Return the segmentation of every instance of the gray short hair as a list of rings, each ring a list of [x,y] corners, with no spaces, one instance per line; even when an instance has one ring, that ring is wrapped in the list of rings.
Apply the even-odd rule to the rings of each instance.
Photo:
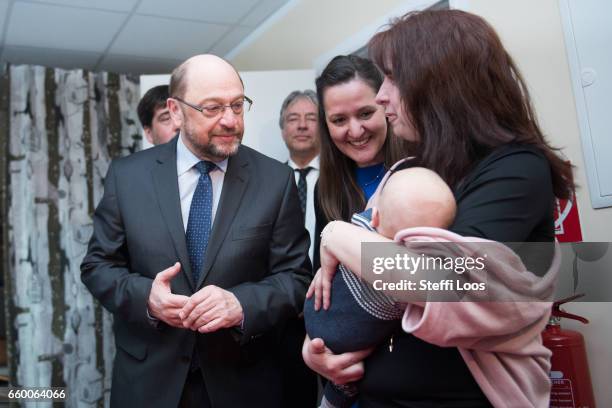
[[[279,125],[281,129],[283,129],[284,121],[284,115],[286,110],[291,103],[298,99],[304,98],[310,100],[318,110],[318,102],[317,95],[315,91],[308,89],[303,91],[296,90],[290,93],[285,99],[282,104],[280,112],[279,121]]]

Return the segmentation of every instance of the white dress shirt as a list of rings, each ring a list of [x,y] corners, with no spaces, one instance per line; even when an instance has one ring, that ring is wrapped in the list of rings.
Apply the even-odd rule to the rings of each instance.
[[[177,140],[177,167],[178,183],[183,226],[186,233],[191,202],[201,173],[194,166],[201,160],[191,152],[182,140],[182,133]],[[227,158],[222,161],[214,164],[218,166],[209,173],[212,182],[213,194],[212,222],[213,222],[219,202],[224,180],[225,173],[227,169],[228,160]],[[147,316],[150,322],[153,327],[158,327],[159,319],[152,317],[147,306]]]
[[[182,141],[183,137],[181,133],[178,139],[177,144],[177,165],[178,183],[182,217],[184,229],[186,233],[188,222],[191,202],[201,173],[194,166],[201,161]],[[220,162],[214,162],[218,166],[209,173],[212,182],[213,198],[212,219],[213,224],[221,194],[225,175],[227,168],[228,160],[227,158]]]
[[[313,160],[304,167],[305,168],[309,166],[312,168],[306,176],[307,190],[307,198],[305,216],[305,226],[309,233],[310,237],[310,242],[309,255],[312,262],[314,247],[315,224],[316,222],[314,208],[314,188],[319,176],[319,156],[316,156]],[[294,171],[296,186],[299,180],[299,173],[295,170],[299,168],[290,158],[288,164]]]

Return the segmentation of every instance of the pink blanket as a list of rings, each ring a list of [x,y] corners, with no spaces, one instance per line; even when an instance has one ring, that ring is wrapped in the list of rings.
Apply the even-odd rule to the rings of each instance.
[[[466,256],[477,257],[487,250],[486,273],[469,274],[470,282],[486,281],[494,296],[490,299],[504,299],[504,301],[468,302],[433,302],[434,294],[421,306],[409,304],[402,319],[403,329],[425,341],[443,347],[457,347],[475,379],[492,404],[497,407],[548,407],[550,391],[549,373],[551,352],[542,345],[541,333],[549,319],[554,286],[560,263],[559,246],[555,243],[555,255],[550,269],[543,277],[539,277],[527,270],[517,255],[509,248],[501,244],[477,238],[463,237],[448,231],[434,228],[412,228],[398,232],[394,239],[398,242],[403,242],[409,246],[419,245],[419,253],[426,253],[427,242],[449,242],[459,244]],[[475,297],[481,296],[476,293],[470,293]]]

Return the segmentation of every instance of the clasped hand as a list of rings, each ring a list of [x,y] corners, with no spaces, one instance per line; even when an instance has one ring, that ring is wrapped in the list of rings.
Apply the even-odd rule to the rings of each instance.
[[[150,315],[173,327],[190,329],[202,333],[209,333],[225,328],[239,326],[243,319],[243,311],[240,303],[233,293],[213,285],[206,286],[191,296],[178,295],[171,292],[170,282],[182,269],[179,262],[157,274],[153,282],[147,305]]]

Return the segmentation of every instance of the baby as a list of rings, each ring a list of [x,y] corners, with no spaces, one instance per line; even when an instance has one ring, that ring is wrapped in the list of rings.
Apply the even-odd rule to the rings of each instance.
[[[329,349],[336,354],[366,349],[377,345],[389,338],[399,325],[405,306],[379,291],[375,291],[367,282],[363,282],[340,263],[333,278],[331,294],[331,307],[327,310],[314,311],[314,296],[306,300],[304,314],[306,329],[310,338],[322,338]],[[454,220],[456,209],[456,204],[451,190],[441,178],[434,172],[424,168],[415,167],[394,172],[382,188],[374,207],[352,217],[352,223],[392,239],[399,230],[414,227],[427,227],[448,228]],[[321,407],[350,407],[356,398],[357,388],[355,384],[340,386],[327,382]]]

